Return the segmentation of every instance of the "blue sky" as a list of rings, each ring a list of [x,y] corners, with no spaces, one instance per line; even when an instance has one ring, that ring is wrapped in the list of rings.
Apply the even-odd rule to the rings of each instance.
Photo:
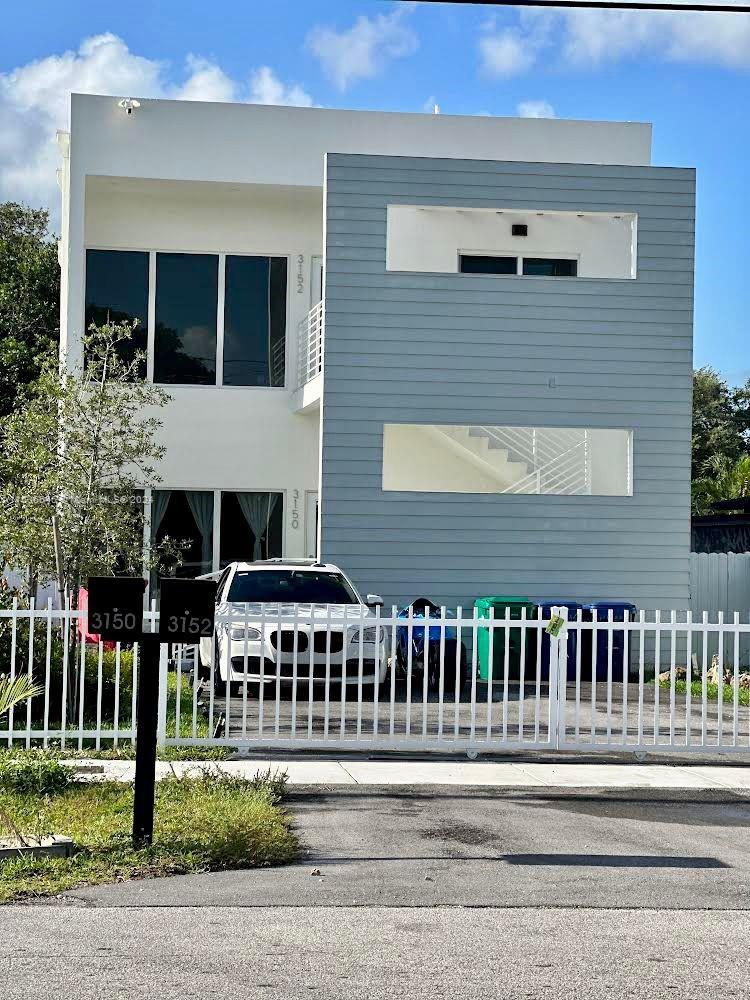
[[[494,15],[489,8],[460,5],[395,4],[381,0],[276,0],[216,0],[210,4],[193,0],[134,0],[118,5],[87,0],[33,0],[6,12],[0,37],[0,198],[15,197],[34,203],[56,203],[54,129],[66,126],[66,95],[68,90],[305,104],[368,109],[419,111],[437,102],[444,114],[553,114],[557,117],[649,121],[654,123],[654,164],[696,166],[698,173],[695,364],[711,364],[736,383],[750,377],[747,211],[750,139],[750,15],[504,9]]]

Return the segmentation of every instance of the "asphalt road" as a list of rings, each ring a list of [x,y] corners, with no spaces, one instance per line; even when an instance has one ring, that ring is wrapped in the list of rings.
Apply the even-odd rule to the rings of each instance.
[[[189,909],[97,910],[35,907],[0,910],[0,958],[3,1000],[163,1000],[231,1000],[261,998],[353,1000],[462,998],[468,1000],[555,998],[566,1000],[748,998],[747,963],[750,914],[653,911],[552,910],[377,909]]]
[[[287,868],[184,877],[79,890],[51,903],[0,908],[0,963],[3,1000],[230,997],[420,998],[424,997],[597,998],[750,997],[750,797],[725,793],[710,801],[692,802],[690,794],[652,794],[524,795],[459,788],[354,788],[327,792],[301,790],[289,798],[306,854]]]

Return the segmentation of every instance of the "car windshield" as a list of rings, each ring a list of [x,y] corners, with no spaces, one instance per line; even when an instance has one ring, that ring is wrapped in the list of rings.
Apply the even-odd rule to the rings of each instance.
[[[345,579],[340,574],[311,571],[271,569],[235,573],[226,599],[231,602],[246,603],[353,604],[359,604],[357,597]]]

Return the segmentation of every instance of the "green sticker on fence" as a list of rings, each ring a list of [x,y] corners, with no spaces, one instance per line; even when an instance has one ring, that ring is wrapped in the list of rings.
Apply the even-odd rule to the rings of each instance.
[[[561,616],[557,615],[553,615],[551,618],[549,623],[545,630],[547,634],[548,634],[554,638],[558,638],[566,621]]]

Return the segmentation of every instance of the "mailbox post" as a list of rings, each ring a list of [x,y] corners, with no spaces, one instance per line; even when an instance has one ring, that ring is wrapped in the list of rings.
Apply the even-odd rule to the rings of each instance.
[[[149,845],[153,839],[157,731],[158,719],[160,646],[163,642],[196,644],[200,638],[213,635],[215,612],[216,585],[215,581],[163,579],[161,583],[159,626],[158,633],[143,631],[143,599],[147,581],[139,578],[91,577],[88,582],[88,608],[89,630],[104,639],[140,643],[141,651],[138,668],[136,761],[132,836],[134,847],[138,848]]]

